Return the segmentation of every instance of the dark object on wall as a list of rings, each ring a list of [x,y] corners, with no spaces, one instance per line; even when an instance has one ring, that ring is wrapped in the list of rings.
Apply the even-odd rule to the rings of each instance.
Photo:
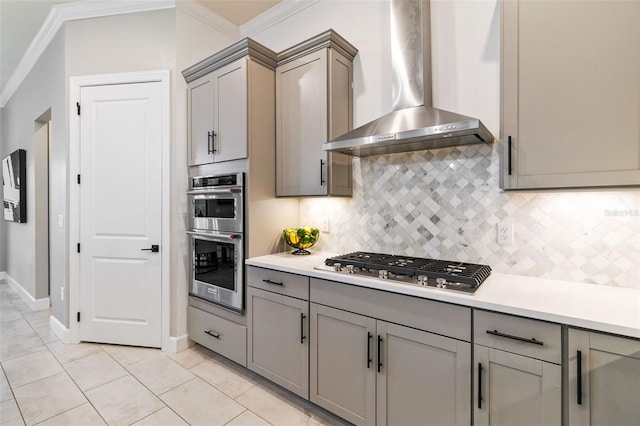
[[[2,160],[2,171],[4,199],[4,220],[22,223],[26,223],[26,150],[18,149]]]

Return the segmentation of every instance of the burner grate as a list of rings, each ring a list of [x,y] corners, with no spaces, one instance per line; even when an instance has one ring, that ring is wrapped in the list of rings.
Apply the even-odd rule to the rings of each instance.
[[[385,270],[392,274],[412,277],[425,276],[431,279],[443,278],[452,283],[463,284],[468,286],[477,287],[488,278],[492,269],[486,265],[475,264],[453,261],[411,257],[368,252],[354,252],[325,259],[325,265],[332,266],[339,262],[342,266],[351,265],[355,268],[370,271]]]

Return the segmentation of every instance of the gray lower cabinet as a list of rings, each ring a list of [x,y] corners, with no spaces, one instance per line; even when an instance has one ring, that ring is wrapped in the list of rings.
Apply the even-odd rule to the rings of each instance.
[[[568,425],[640,425],[640,341],[593,332],[570,329],[568,339]]]
[[[247,366],[246,357],[247,327],[233,322],[193,306],[189,306],[187,312],[188,318],[189,338],[194,341],[220,354],[243,366]]]
[[[524,318],[483,311],[474,311],[474,380],[473,391],[474,425],[532,425],[560,425],[562,421],[562,402],[561,325]]]
[[[470,368],[470,347],[469,343],[326,306],[311,303],[310,401],[357,425],[415,425],[422,424],[445,425],[466,425],[470,424],[469,389],[471,385]]]
[[[308,398],[309,392],[309,329],[308,325],[309,307],[308,301],[295,298],[248,286],[247,298],[248,332],[248,368],[275,383],[304,398]]]
[[[375,425],[376,407],[376,319],[312,303],[310,307],[311,312],[310,323],[311,327],[310,358],[311,367],[310,388],[310,400],[318,405],[356,425]]]

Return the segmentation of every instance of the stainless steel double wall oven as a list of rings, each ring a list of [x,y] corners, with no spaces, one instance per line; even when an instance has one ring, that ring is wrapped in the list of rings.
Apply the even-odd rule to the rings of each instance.
[[[190,292],[191,296],[221,305],[229,309],[239,312],[243,311],[244,227],[244,202],[243,173],[193,177],[190,181],[190,189],[188,193],[190,207],[189,230],[192,258],[192,280]]]

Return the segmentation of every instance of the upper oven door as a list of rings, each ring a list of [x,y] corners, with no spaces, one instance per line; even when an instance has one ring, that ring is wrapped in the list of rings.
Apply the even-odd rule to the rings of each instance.
[[[218,190],[212,189],[207,190],[191,191],[188,193],[191,204],[191,210],[189,228],[193,230],[243,233],[243,202],[241,189],[235,188],[231,189]]]

